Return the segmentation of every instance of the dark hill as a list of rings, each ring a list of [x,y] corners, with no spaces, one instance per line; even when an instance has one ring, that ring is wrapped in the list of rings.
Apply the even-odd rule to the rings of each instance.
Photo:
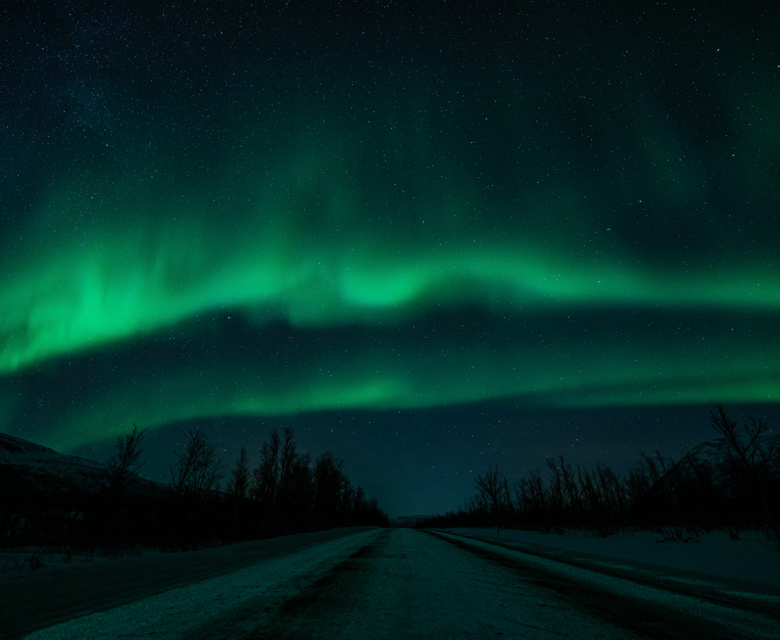
[[[658,489],[670,489],[693,478],[709,480],[717,488],[722,488],[732,480],[733,465],[740,463],[734,459],[734,451],[724,437],[713,441],[703,442],[692,449],[659,480]],[[780,435],[770,435],[759,438],[756,444],[751,466],[756,470],[760,470],[770,477],[780,478]]]
[[[70,507],[75,508],[88,499],[100,494],[108,485],[108,473],[105,465],[93,460],[62,454],[52,449],[0,432],[0,486],[2,490],[0,505],[26,500],[36,503],[44,503],[48,506],[58,502],[63,508]],[[139,477],[129,491],[135,495],[165,490],[164,485]]]

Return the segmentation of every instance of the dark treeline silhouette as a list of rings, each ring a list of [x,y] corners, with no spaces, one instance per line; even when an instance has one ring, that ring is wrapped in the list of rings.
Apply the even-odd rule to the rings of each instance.
[[[760,529],[780,547],[780,437],[767,435],[767,422],[751,419],[742,426],[730,418],[720,404],[710,416],[711,426],[721,437],[712,442],[699,445],[676,463],[657,452],[652,456],[640,451],[640,459],[628,473],[621,476],[608,466],[599,462],[591,469],[575,467],[561,455],[546,460],[546,478],[536,469],[512,485],[495,464],[475,480],[476,493],[458,510],[424,520],[419,527],[496,527],[500,534],[500,528],[519,528],[561,533],[568,529],[591,530],[604,537],[625,529],[653,529],[666,537],[683,540],[694,539],[699,533],[719,529],[726,529],[734,539],[742,529]]]
[[[275,429],[260,450],[259,464],[253,469],[245,446],[227,473],[203,430],[186,431],[183,444],[173,452],[168,486],[141,478],[144,433],[135,426],[132,433],[118,439],[116,449],[106,464],[105,473],[98,480],[99,489],[88,489],[63,482],[42,492],[36,486],[5,486],[0,499],[0,547],[43,546],[71,549],[125,549],[138,545],[174,550],[346,526],[371,525],[388,526],[388,519],[375,498],[367,499],[362,487],[354,488],[343,470],[343,463],[328,450],[312,462],[310,454],[299,452],[290,427],[281,434]],[[226,478],[224,491],[219,483]]]

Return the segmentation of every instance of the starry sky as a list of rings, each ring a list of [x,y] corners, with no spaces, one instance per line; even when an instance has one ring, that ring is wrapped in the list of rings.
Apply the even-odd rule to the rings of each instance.
[[[255,454],[271,428],[292,425],[303,450],[334,450],[352,479],[392,515],[452,510],[472,492],[474,476],[496,461],[514,478],[560,452],[585,465],[598,458],[623,471],[644,448],[675,456],[711,435],[707,413],[719,402],[739,416],[766,416],[776,431],[780,414],[780,221],[780,46],[774,29],[780,10],[727,3],[627,3],[593,8],[579,2],[365,2],[264,2],[3,2],[0,19],[0,430],[71,453],[104,460],[118,435],[148,427],[146,476],[165,481],[170,454],[186,427],[204,428],[230,464],[242,444]]]

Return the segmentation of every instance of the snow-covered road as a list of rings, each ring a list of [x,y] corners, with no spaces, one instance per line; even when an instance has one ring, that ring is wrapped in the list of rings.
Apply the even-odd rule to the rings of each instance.
[[[137,638],[361,638],[576,638],[755,638],[777,638],[780,616],[777,596],[756,594],[722,594],[723,598],[697,597],[695,585],[673,591],[625,576],[611,575],[511,549],[486,541],[440,532],[376,529],[330,540],[278,557],[265,558],[252,566],[45,629],[27,637],[34,639]]]

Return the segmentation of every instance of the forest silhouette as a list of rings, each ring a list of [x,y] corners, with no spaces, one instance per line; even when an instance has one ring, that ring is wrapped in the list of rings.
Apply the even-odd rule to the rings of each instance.
[[[656,531],[665,540],[693,541],[702,533],[718,529],[726,530],[733,539],[738,539],[743,529],[761,530],[780,552],[780,436],[770,434],[767,422],[751,418],[742,425],[732,419],[720,404],[710,415],[711,426],[720,437],[711,443],[702,443],[676,462],[657,451],[651,455],[640,451],[640,459],[628,473],[622,476],[600,461],[591,469],[573,466],[562,454],[546,459],[547,479],[536,469],[512,484],[495,463],[475,480],[476,493],[466,500],[461,508],[421,521],[418,527],[495,527],[499,536],[501,528],[517,528],[562,534],[571,529],[587,530],[604,537],[626,530],[639,529]]]
[[[259,464],[252,469],[246,447],[242,447],[234,466],[227,471],[204,430],[186,430],[183,444],[172,452],[169,484],[154,483],[142,477],[145,431],[134,425],[132,432],[119,438],[95,487],[87,487],[61,482],[43,489],[34,482],[6,479],[0,501],[0,534],[4,548],[30,547],[63,550],[68,553],[99,549],[116,553],[139,546],[174,551],[332,528],[365,525],[388,526],[388,519],[375,498],[368,499],[362,486],[354,487],[345,472],[343,462],[328,450],[312,461],[310,453],[299,452],[292,429],[274,430],[261,447]]]

